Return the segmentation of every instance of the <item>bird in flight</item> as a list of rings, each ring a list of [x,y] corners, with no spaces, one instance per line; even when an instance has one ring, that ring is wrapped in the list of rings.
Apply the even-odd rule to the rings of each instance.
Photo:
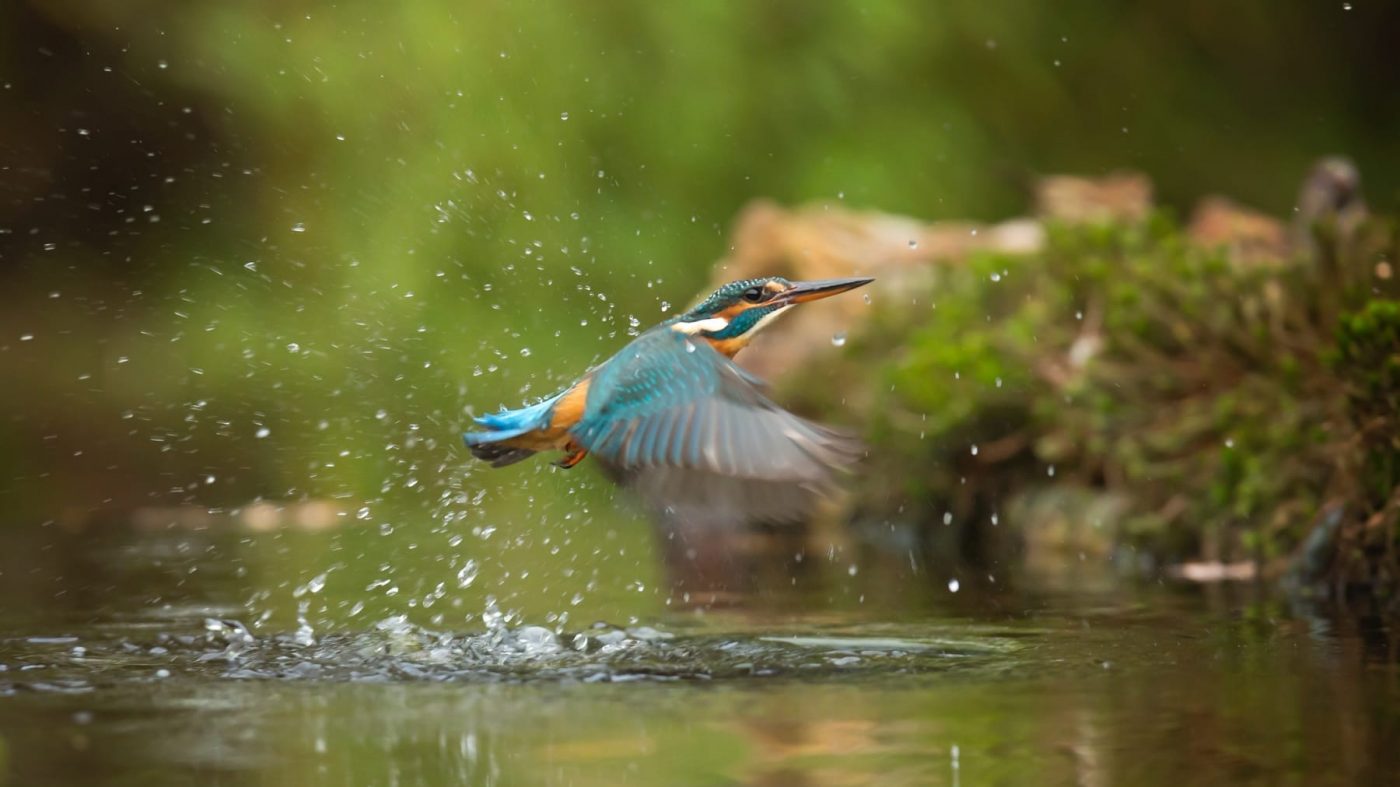
[[[802,518],[840,470],[852,465],[863,449],[854,439],[786,411],[765,395],[763,382],[731,360],[764,328],[793,306],[845,292],[871,282],[870,277],[793,282],[779,276],[726,283],[689,311],[648,330],[559,393],[532,405],[473,418],[482,430],[467,432],[463,437],[473,456],[502,468],[544,451],[563,451],[557,466],[570,469],[591,453],[616,480],[632,488],[657,509],[671,515],[714,522],[784,521]]]

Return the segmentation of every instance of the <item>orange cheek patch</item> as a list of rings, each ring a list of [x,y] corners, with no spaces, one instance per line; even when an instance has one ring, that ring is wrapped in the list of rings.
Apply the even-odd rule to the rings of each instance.
[[[728,321],[732,321],[736,316],[752,307],[742,303],[738,303],[726,308],[716,315]]]

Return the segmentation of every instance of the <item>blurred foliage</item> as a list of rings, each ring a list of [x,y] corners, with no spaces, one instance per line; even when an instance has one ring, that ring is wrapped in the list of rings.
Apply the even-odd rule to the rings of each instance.
[[[1046,252],[1028,257],[984,256],[933,271],[926,289],[912,292],[910,302],[884,304],[864,334],[852,339],[836,370],[818,367],[790,387],[809,409],[842,409],[853,402],[871,422],[870,473],[859,494],[867,514],[921,518],[932,529],[957,522],[975,545],[1021,496],[1056,482],[1127,497],[1126,510],[1102,524],[1115,544],[1159,561],[1256,559],[1279,563],[1297,548],[1327,502],[1342,501],[1353,524],[1318,549],[1366,552],[1372,559],[1337,563],[1350,580],[1388,582],[1395,578],[1394,545],[1400,523],[1396,383],[1400,366],[1397,294],[1389,262],[1400,256],[1400,239],[1391,221],[1374,218],[1351,237],[1277,264],[1239,262],[1220,251],[1196,247],[1160,215],[1140,225],[1052,226]],[[814,385],[815,378],[842,380],[841,385]]]
[[[166,501],[235,506],[255,496],[422,500],[488,484],[483,477],[434,482],[461,464],[456,435],[468,406],[479,411],[546,393],[691,296],[725,248],[725,223],[756,196],[794,203],[823,198],[927,217],[1007,214],[1020,208],[1027,179],[1040,171],[1103,171],[1129,164],[1157,174],[1162,199],[1180,207],[1213,188],[1282,212],[1288,208],[1293,175],[1321,151],[1346,150],[1377,183],[1397,183],[1400,57],[1385,34],[1400,22],[1400,10],[1377,2],[1278,9],[1274,3],[941,4],[873,2],[818,6],[795,2],[697,4],[498,2],[88,2],[24,0],[0,8],[0,174],[0,371],[19,384],[0,390],[0,493],[13,517],[47,516]]]

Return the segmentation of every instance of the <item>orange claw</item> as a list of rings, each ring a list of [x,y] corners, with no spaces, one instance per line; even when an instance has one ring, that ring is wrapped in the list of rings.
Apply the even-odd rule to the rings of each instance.
[[[559,467],[565,469],[571,468],[578,464],[589,453],[585,450],[580,448],[573,448],[570,452],[555,464]]]

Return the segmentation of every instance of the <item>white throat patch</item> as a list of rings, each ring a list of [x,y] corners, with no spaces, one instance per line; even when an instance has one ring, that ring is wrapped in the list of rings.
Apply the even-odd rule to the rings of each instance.
[[[702,331],[717,332],[728,326],[728,321],[720,316],[692,322],[678,322],[671,326],[672,330],[688,335],[696,335]]]
[[[751,338],[755,335],[787,310],[791,308],[793,304],[787,304],[763,316],[747,334]]]

